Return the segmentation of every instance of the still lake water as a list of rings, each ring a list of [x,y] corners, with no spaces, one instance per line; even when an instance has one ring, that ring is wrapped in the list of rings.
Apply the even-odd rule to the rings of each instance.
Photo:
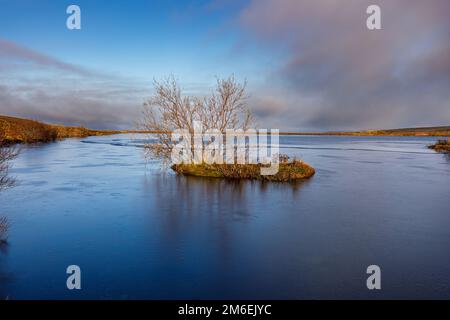
[[[230,182],[217,179],[188,178],[161,171],[158,162],[145,162],[138,137],[118,135],[67,140],[44,145],[24,147],[12,170],[20,185],[0,194],[0,213],[10,221],[9,245],[0,252],[0,297],[48,299],[94,298],[99,299],[232,299],[371,298],[450,298],[450,159],[426,148],[435,138],[399,137],[280,137],[284,153],[299,156],[318,170],[310,181],[298,184],[265,184],[258,182]],[[382,290],[375,292],[366,289],[366,267],[373,264],[380,265],[382,273]],[[66,267],[73,264],[80,265],[82,272],[82,290],[66,290]]]

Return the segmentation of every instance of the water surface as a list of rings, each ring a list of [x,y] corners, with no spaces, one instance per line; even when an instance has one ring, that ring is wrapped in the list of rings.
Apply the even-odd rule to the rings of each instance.
[[[9,244],[0,251],[0,297],[48,299],[94,298],[99,299],[228,299],[375,298],[449,298],[450,291],[450,159],[426,148],[435,138],[397,137],[281,137],[282,152],[300,157],[317,169],[317,173],[311,180],[296,184],[248,182],[230,182],[217,179],[188,178],[161,171],[159,162],[145,162],[142,152],[143,137],[118,135],[67,140],[55,143],[24,147],[12,170],[19,183],[17,187],[0,194],[0,213],[10,221]],[[382,268],[382,290],[375,292],[366,289],[366,268],[373,263]],[[80,265],[82,272],[82,291],[66,290],[66,267],[73,264]]]

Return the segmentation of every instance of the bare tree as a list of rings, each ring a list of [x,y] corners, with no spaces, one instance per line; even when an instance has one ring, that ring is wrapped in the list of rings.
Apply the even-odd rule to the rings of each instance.
[[[166,160],[170,158],[172,148],[171,133],[176,129],[186,129],[192,134],[194,130],[194,122],[199,121],[202,125],[203,130],[217,129],[224,133],[226,129],[240,129],[247,130],[253,122],[251,114],[246,104],[247,97],[245,92],[247,83],[238,84],[233,75],[226,79],[218,79],[215,88],[209,96],[204,97],[186,96],[182,94],[180,87],[175,78],[171,76],[162,81],[154,81],[155,93],[144,105],[143,118],[141,126],[143,130],[153,132],[156,136],[156,142],[146,145],[146,149],[151,157]]]
[[[5,133],[0,127],[0,191],[13,186],[15,182],[15,180],[9,176],[10,162],[13,159],[17,156],[17,152],[16,148],[7,145],[3,143]]]
[[[5,132],[4,128],[0,127],[0,191],[13,186],[15,184],[15,180],[8,175],[10,167],[10,161],[17,156],[17,152],[15,148],[7,145],[4,143],[5,139]],[[8,221],[6,217],[0,217],[0,250],[7,242]]]

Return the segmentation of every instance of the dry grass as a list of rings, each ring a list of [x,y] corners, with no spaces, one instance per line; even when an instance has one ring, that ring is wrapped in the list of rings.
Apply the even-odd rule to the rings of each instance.
[[[397,129],[375,130],[353,131],[346,131],[324,132],[302,132],[304,133],[296,132],[281,132],[280,135],[310,135],[333,136],[450,136],[450,126],[440,126],[438,127],[427,127],[409,128]]]
[[[439,140],[438,140],[436,144],[430,145],[429,148],[434,150],[438,152],[449,153],[450,153],[450,139],[447,140],[441,139]]]
[[[49,142],[61,139],[73,137],[84,137],[96,135],[105,135],[119,133],[119,131],[106,131],[92,130],[81,127],[70,127],[66,126],[45,124],[37,121],[6,116],[0,116],[0,129],[3,133],[3,138],[0,142],[0,144],[29,143]]]
[[[244,179],[268,181],[281,182],[288,182],[295,181],[312,177],[315,173],[315,169],[303,162],[295,159],[291,161],[284,157],[280,161],[278,174],[272,175],[261,175],[261,164],[185,164],[173,165],[171,168],[177,173],[190,176],[209,177],[215,178],[238,179]]]

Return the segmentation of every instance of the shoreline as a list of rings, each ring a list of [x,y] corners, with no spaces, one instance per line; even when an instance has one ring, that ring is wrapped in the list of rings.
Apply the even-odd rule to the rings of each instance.
[[[82,126],[69,126],[53,124],[49,124],[33,120],[9,116],[0,115],[0,144],[23,144],[46,142],[51,142],[68,138],[83,138],[91,136],[101,136],[121,134],[161,134],[157,131],[133,130],[101,130],[89,129]],[[351,131],[319,132],[295,132],[283,131],[278,134],[281,136],[350,136],[373,137],[381,136],[400,137],[450,137],[450,126],[437,126],[435,127],[429,127],[377,130]]]
[[[123,133],[122,131],[116,130],[94,130],[79,126],[68,126],[44,123],[38,121],[14,117],[0,115],[0,145],[24,144],[43,143],[52,142],[68,138],[82,138],[90,136],[97,136],[117,134]]]

